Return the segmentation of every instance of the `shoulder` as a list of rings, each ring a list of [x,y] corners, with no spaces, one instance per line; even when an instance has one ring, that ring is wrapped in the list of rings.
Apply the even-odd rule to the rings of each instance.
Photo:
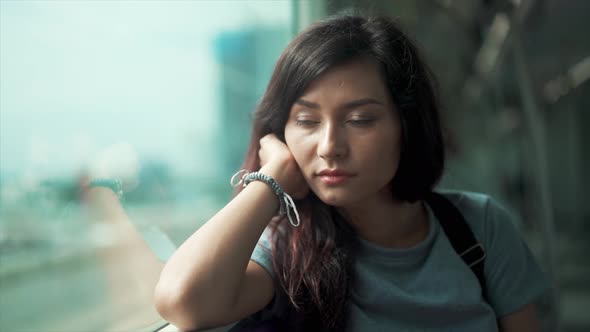
[[[523,238],[516,222],[518,219],[503,206],[490,196],[485,194],[462,191],[439,191],[460,210],[476,237],[483,245],[486,254],[485,267],[486,285],[490,302],[496,313],[497,317],[503,317],[516,311],[533,302],[547,290],[549,283],[546,277]]]
[[[477,213],[481,214],[486,212],[488,205],[492,199],[488,194],[466,191],[444,189],[437,191],[442,195],[450,201],[463,213],[467,213],[472,214]]]
[[[490,242],[498,232],[517,232],[517,217],[504,206],[488,194],[467,191],[451,190],[440,190],[439,193],[441,194],[457,207],[478,239],[483,242]]]

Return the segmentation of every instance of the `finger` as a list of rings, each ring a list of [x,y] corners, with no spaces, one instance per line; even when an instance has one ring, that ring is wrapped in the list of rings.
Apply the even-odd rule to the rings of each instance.
[[[268,134],[264,136],[260,139],[261,145],[264,142],[265,143],[272,140],[275,135],[273,134]]]

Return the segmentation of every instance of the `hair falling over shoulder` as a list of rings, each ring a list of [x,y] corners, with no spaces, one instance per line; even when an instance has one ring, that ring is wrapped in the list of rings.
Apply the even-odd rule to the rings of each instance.
[[[304,217],[299,228],[291,227],[280,219],[274,220],[270,225],[273,238],[272,244],[274,269],[278,272],[280,283],[294,310],[290,313],[292,321],[300,322],[297,327],[303,330],[319,329],[343,331],[345,326],[348,300],[353,273],[355,236],[351,226],[332,208],[323,203],[312,194],[307,199],[299,203]]]

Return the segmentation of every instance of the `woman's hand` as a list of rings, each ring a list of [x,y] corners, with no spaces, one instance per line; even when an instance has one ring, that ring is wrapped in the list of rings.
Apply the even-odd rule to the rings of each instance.
[[[303,176],[301,171],[287,145],[280,140],[273,134],[269,134],[260,139],[260,146],[259,155],[261,167],[260,171],[274,178],[279,184],[284,191],[296,199],[300,199],[306,196],[309,191],[309,187]]]

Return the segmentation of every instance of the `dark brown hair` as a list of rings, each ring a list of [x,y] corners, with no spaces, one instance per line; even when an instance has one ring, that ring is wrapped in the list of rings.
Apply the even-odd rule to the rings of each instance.
[[[279,58],[266,91],[255,113],[250,145],[242,168],[254,170],[260,167],[258,155],[259,139],[272,132],[284,141],[284,130],[292,104],[302,95],[309,84],[332,67],[362,57],[372,58],[381,65],[386,84],[399,113],[402,134],[399,166],[390,186],[395,199],[411,202],[425,198],[440,178],[444,165],[444,150],[433,75],[421,59],[415,46],[391,19],[384,17],[368,17],[347,15],[328,18],[311,26],[299,34],[287,47]],[[276,217],[269,226],[272,231],[272,252],[275,272],[280,286],[277,290],[288,297],[292,310],[289,320],[294,323],[289,330],[346,330],[347,305],[353,280],[356,237],[352,228],[334,208],[325,204],[312,193],[304,199],[296,203],[303,219],[299,228],[290,227],[282,218]]]

